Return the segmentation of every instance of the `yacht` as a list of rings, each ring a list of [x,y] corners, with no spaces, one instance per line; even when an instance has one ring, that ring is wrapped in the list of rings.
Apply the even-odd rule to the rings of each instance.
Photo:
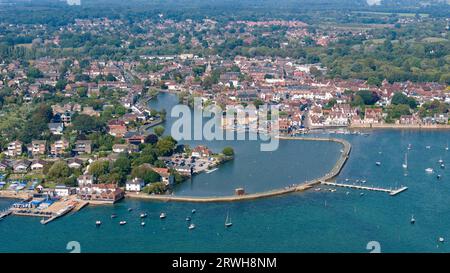
[[[443,237],[439,237],[438,241],[439,239],[439,242],[443,243],[445,241]]]
[[[160,215],[160,219],[162,219],[166,218],[166,215],[163,211]]]
[[[141,213],[140,216],[140,218],[146,218],[147,217],[147,213]]]
[[[141,226],[145,226],[145,222],[141,222]]]
[[[120,221],[119,223],[120,225],[124,225],[128,223],[125,221]]]
[[[435,171],[431,168],[428,168],[424,170],[426,171],[426,172],[431,174],[432,173]]]
[[[377,161],[375,164],[378,166],[382,165],[381,164],[381,162]]]
[[[402,165],[403,168],[406,169],[408,168],[407,157],[407,153],[405,153],[404,163]]]
[[[428,145],[427,144],[426,149],[430,149],[432,147]]]
[[[444,162],[441,157],[438,161],[439,164],[442,164]]]
[[[225,222],[225,227],[227,227],[227,228],[232,226],[231,217],[229,217],[229,213],[227,211],[227,216]]]
[[[96,221],[96,226],[100,226],[102,224],[101,221]]]
[[[196,225],[195,227],[195,224],[191,223],[188,228],[190,230],[195,229]]]

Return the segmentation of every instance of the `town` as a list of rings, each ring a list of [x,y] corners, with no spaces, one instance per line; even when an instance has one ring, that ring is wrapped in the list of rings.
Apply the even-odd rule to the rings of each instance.
[[[126,195],[147,194],[158,195],[171,194],[174,186],[198,173],[210,171],[235,156],[231,146],[214,152],[205,146],[190,147],[177,142],[164,126],[168,109],[154,110],[147,104],[163,92],[177,93],[180,103],[192,106],[194,98],[201,99],[203,106],[218,105],[223,109],[237,105],[276,106],[280,109],[279,132],[284,135],[306,134],[321,129],[339,130],[343,129],[358,130],[382,128],[449,128],[450,90],[450,68],[448,33],[450,28],[448,19],[415,16],[381,17],[383,28],[377,26],[330,28],[295,19],[239,20],[215,20],[210,18],[177,20],[161,14],[156,18],[139,20],[132,23],[122,19],[102,17],[89,19],[76,18],[56,28],[45,24],[0,23],[0,38],[5,41],[0,46],[0,174],[0,197],[20,198],[24,200],[14,204],[12,209],[15,214],[52,217],[64,214],[70,209],[79,209],[89,203],[115,203]],[[237,130],[250,128],[255,121],[244,116],[241,120],[223,120],[222,128]],[[411,43],[412,30],[434,25],[433,34]],[[382,52],[395,52],[401,57],[392,62]]]

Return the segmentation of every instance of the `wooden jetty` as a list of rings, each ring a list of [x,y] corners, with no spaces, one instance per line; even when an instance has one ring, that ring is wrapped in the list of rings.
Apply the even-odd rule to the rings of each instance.
[[[389,195],[394,196],[408,189],[407,187],[402,187],[395,189],[390,189],[378,187],[362,186],[363,185],[346,184],[342,183],[330,182],[322,181],[321,184],[331,186],[341,187],[354,189],[371,191],[375,191],[389,193]]]

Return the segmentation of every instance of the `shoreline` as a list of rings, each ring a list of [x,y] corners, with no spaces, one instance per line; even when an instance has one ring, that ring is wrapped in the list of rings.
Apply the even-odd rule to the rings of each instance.
[[[416,125],[402,124],[387,124],[383,123],[385,124],[356,124],[348,126],[345,128],[352,129],[402,129],[425,130],[450,130],[450,125],[424,125],[420,124]]]
[[[318,178],[293,186],[267,191],[256,193],[241,195],[221,196],[217,197],[213,196],[203,197],[186,196],[166,195],[154,195],[130,193],[125,193],[125,198],[138,199],[142,199],[158,201],[192,202],[202,203],[217,202],[230,202],[252,200],[277,196],[283,195],[291,193],[305,191],[322,182],[331,180],[339,174],[344,166],[349,156],[351,149],[351,144],[343,139],[331,138],[294,137],[281,136],[278,139],[285,140],[323,141],[334,142],[344,145],[339,158],[332,169],[324,175]]]

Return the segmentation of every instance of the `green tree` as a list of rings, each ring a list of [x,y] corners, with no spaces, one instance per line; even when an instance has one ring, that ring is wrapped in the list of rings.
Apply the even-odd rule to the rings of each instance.
[[[165,128],[162,126],[156,126],[155,128],[154,126],[153,132],[159,137],[160,137],[164,134]]]
[[[234,155],[234,151],[232,147],[225,147],[224,149],[223,147],[222,153],[227,156],[232,156]]]
[[[69,177],[71,173],[70,169],[68,165],[65,161],[61,160],[55,161],[48,171],[47,176],[50,180],[57,180]]]

